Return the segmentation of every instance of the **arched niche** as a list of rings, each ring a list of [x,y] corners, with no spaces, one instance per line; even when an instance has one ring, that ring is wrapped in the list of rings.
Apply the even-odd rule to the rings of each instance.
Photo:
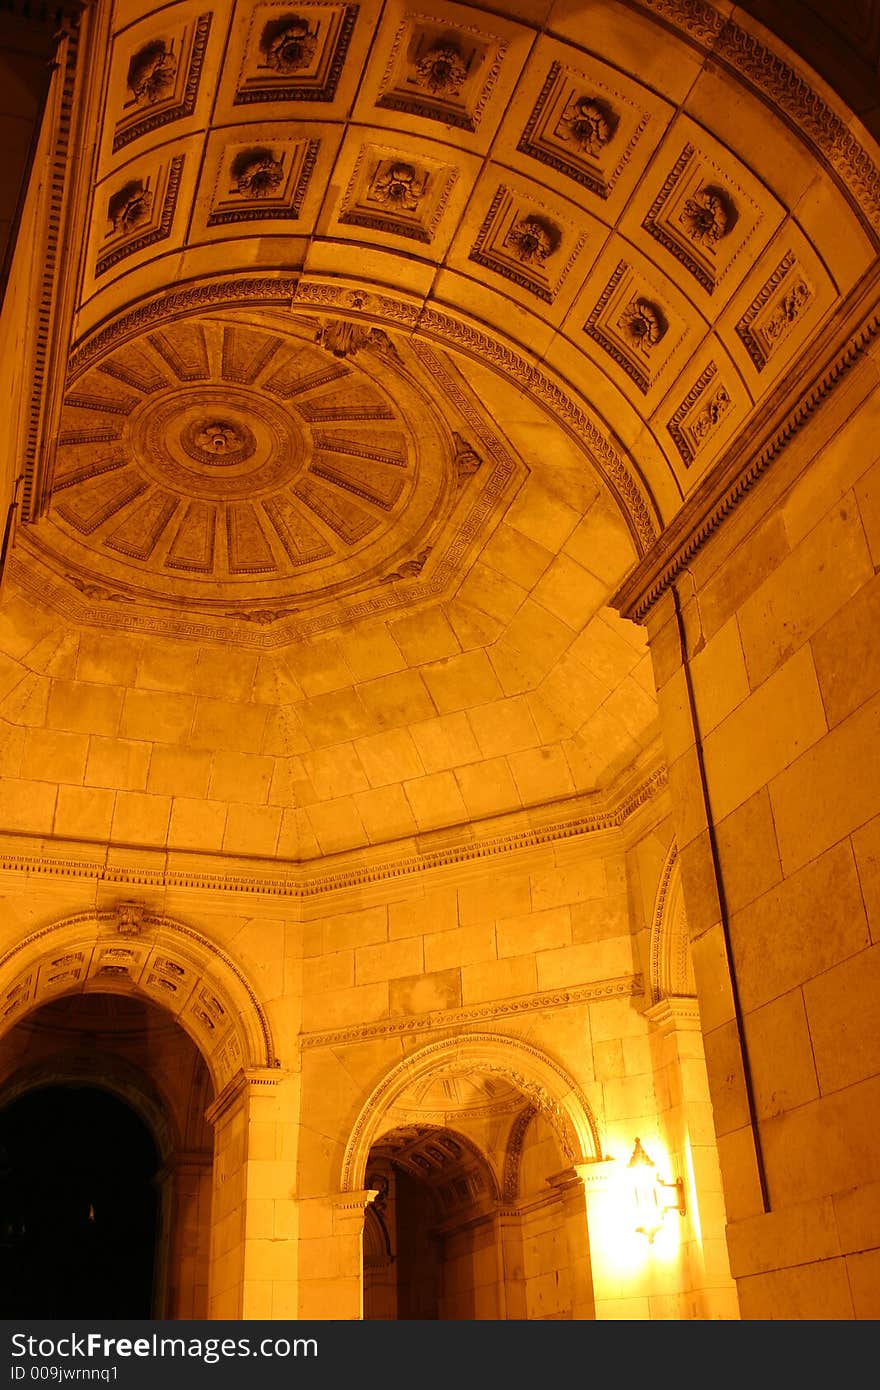
[[[673,839],[663,865],[656,894],[650,934],[650,1004],[654,1005],[665,999],[696,998],[697,993],[691,954],[678,848]]]

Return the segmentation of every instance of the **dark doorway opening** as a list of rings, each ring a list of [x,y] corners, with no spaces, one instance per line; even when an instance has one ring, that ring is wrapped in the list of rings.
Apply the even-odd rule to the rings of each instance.
[[[0,1318],[151,1318],[157,1217],[157,1194],[153,1181],[160,1159],[151,1133],[133,1109],[110,1093],[93,1086],[56,1085],[33,1090],[11,1102],[0,1114]]]

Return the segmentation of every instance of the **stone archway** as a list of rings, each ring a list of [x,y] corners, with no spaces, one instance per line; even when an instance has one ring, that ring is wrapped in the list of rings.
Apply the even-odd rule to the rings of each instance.
[[[377,1203],[380,1210],[369,1219],[366,1238],[370,1309],[380,1305],[380,1317],[527,1318],[594,1318],[584,1171],[602,1167],[599,1129],[584,1093],[557,1062],[522,1039],[490,1033],[474,1033],[426,1045],[396,1065],[372,1090],[353,1128],[342,1163],[342,1200],[352,1215]],[[441,1253],[428,1273],[436,1286],[433,1314],[407,1312],[410,1303],[395,1302],[388,1261],[396,1256],[393,1221],[399,1233],[419,1225]],[[352,1219],[343,1233],[349,1242],[347,1256],[362,1260],[353,1238],[361,1233]],[[524,1256],[541,1248],[540,1257],[530,1261]],[[395,1206],[409,1213],[401,1224]]]
[[[289,1196],[290,1186],[275,1172],[267,1185],[266,1163],[249,1151],[247,1135],[253,1121],[278,1122],[277,1088],[283,1079],[267,1016],[255,989],[231,957],[194,928],[138,902],[121,902],[111,907],[72,915],[31,933],[0,957],[0,1049],[15,1026],[62,1002],[108,995],[160,1012],[185,1034],[206,1069],[206,1093],[201,1102],[205,1118],[213,1130],[213,1154],[189,1154],[184,1141],[165,1154],[162,1179],[166,1187],[166,1210],[187,1208],[188,1229],[173,1246],[180,1261],[192,1243],[194,1221],[210,1225],[210,1239],[201,1233],[207,1288],[202,1314],[211,1317],[248,1317],[249,1284],[264,1280],[259,1242],[246,1219],[248,1194],[257,1186],[261,1195],[271,1195],[271,1181],[279,1185],[278,1196]],[[112,1071],[102,1076],[92,1066],[90,1078],[110,1090],[131,1090],[131,1077]],[[5,1062],[13,1090],[28,1082],[7,1042]]]

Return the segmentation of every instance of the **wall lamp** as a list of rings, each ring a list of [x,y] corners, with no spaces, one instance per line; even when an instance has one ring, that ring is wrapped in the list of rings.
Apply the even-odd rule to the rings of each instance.
[[[672,1181],[666,1181],[657,1176],[655,1163],[646,1152],[637,1136],[628,1166],[632,1185],[633,1201],[638,1222],[635,1229],[646,1236],[649,1243],[653,1243],[654,1237],[662,1227],[666,1211],[676,1211],[682,1216],[686,1214],[683,1178],[679,1177]],[[662,1189],[672,1189],[675,1193],[675,1200],[671,1203],[664,1200]]]

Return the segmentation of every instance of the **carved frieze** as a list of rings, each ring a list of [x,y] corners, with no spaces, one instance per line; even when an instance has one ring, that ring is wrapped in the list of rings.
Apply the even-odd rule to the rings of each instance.
[[[126,95],[121,116],[115,125],[112,146],[114,154],[133,141],[170,123],[191,115],[195,109],[203,64],[211,27],[212,15],[206,12],[192,22],[136,44],[129,52],[125,81]]]
[[[733,397],[729,388],[720,375],[715,362],[710,362],[670,418],[667,427],[685,467],[690,467],[697,456],[716,434],[733,407]]]
[[[637,106],[630,96],[595,77],[554,60],[550,67],[542,88],[518,143],[518,150],[572,180],[603,200],[609,197],[649,120],[648,113]]]
[[[554,209],[549,209],[503,185],[496,190],[468,258],[497,273],[548,304],[553,302],[586,239],[586,235],[564,221]]]
[[[345,61],[359,8],[357,4],[323,4],[305,0],[295,4],[259,4],[254,7],[234,99],[235,104],[274,102],[329,102],[333,100]]]
[[[736,331],[757,371],[761,371],[795,327],[799,327],[815,297],[815,289],[793,252],[788,252],[765,283],[737,324]]]
[[[409,15],[396,29],[377,99],[379,107],[473,132],[477,129],[485,107],[495,86],[508,45],[503,38],[471,27],[442,25],[428,15]]]

